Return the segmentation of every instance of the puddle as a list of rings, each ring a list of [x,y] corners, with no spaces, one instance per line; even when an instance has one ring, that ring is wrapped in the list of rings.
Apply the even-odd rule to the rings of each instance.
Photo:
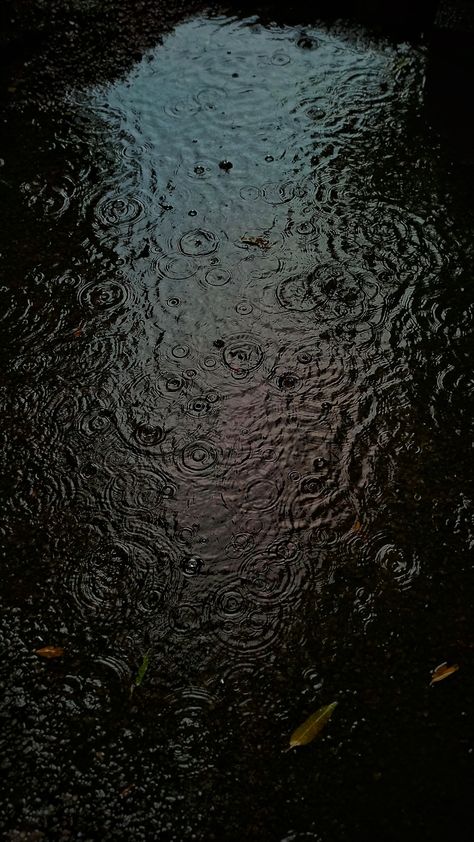
[[[4,678],[7,689],[4,711],[11,748],[4,755],[11,784],[4,816],[11,838],[298,840],[414,839],[447,782],[435,773],[440,762],[458,776],[467,763],[458,672],[442,704],[428,688],[431,668],[459,652],[465,618],[458,596],[472,538],[472,490],[465,461],[472,384],[466,350],[473,309],[465,289],[467,210],[447,194],[449,172],[423,117],[424,50],[319,28],[264,27],[252,19],[197,17],[180,24],[120,82],[69,95],[54,126],[40,126],[37,164],[23,158],[4,177],[20,187],[4,241],[9,271],[2,293],[5,424],[3,650],[14,658]],[[319,745],[281,756],[291,732],[309,714],[336,699],[340,704]],[[62,645],[66,656],[44,664],[32,652],[41,645]],[[150,665],[140,686],[129,692],[146,651]],[[20,225],[26,246],[19,252],[9,231]],[[414,774],[412,806],[399,816]]]

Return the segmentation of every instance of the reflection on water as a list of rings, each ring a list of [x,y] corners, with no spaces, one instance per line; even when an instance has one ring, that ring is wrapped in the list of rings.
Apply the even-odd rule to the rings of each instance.
[[[424,53],[313,29],[265,28],[251,21],[197,18],[181,25],[125,79],[102,89],[70,94],[54,133],[40,150],[39,171],[20,183],[18,215],[32,244],[11,257],[11,273],[4,287],[6,445],[9,484],[5,505],[6,648],[16,650],[18,687],[9,704],[27,706],[36,762],[51,775],[52,803],[30,801],[19,811],[14,793],[9,827],[91,832],[82,808],[104,824],[101,838],[210,839],[215,830],[224,839],[320,839],[318,819],[334,839],[355,839],[342,819],[308,799],[308,769],[317,783],[325,773],[308,754],[300,767],[275,755],[303,716],[335,698],[343,699],[322,757],[333,774],[352,739],[352,723],[373,713],[375,734],[388,714],[375,696],[393,693],[385,684],[359,708],[353,696],[374,686],[369,674],[396,651],[413,594],[431,578],[431,533],[442,526],[458,535],[455,554],[472,542],[472,497],[444,490],[436,476],[438,437],[467,429],[455,394],[472,391],[461,343],[473,319],[467,304],[463,324],[448,290],[462,284],[463,246],[454,235],[443,169],[420,119]],[[61,643],[69,655],[46,672],[28,654],[37,642]],[[142,687],[129,699],[129,685],[145,650],[151,663]],[[370,775],[384,763],[371,746]],[[363,647],[374,636],[373,666]],[[410,654],[388,669],[403,671]],[[75,793],[82,774],[87,796]],[[119,808],[123,830],[112,829]],[[13,276],[18,260],[25,276]],[[334,785],[341,798],[341,771]]]

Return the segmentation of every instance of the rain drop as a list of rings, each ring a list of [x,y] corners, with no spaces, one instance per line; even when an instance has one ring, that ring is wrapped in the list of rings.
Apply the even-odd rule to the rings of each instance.
[[[181,566],[183,573],[187,576],[192,576],[197,575],[201,572],[203,565],[203,560],[198,556],[191,556],[183,559]]]

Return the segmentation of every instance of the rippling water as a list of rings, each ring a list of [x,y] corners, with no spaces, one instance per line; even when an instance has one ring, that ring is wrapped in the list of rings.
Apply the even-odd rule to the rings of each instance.
[[[370,827],[385,839],[412,839],[417,820],[408,818],[399,837],[381,813],[368,820],[362,805],[380,797],[389,816],[396,803],[393,767],[406,773],[399,741],[409,757],[418,734],[423,745],[421,779],[437,754],[428,737],[454,706],[455,734],[463,703],[455,685],[448,707],[433,710],[425,689],[430,670],[446,657],[458,657],[467,613],[454,599],[447,610],[440,592],[459,593],[452,569],[466,573],[474,539],[470,452],[472,376],[467,357],[473,310],[466,279],[472,266],[472,210],[456,205],[449,168],[423,118],[424,51],[321,29],[265,27],[249,20],[201,17],[182,23],[122,81],[68,96],[59,118],[36,125],[38,158],[6,162],[4,184],[18,193],[4,231],[8,273],[2,291],[4,426],[4,651],[14,654],[13,687],[7,696],[14,738],[27,752],[9,796],[6,825],[11,832],[40,830],[53,840],[61,828],[99,838],[339,840],[371,839]],[[313,752],[279,759],[289,733],[307,714],[336,697],[341,703],[328,736]],[[48,794],[17,794],[31,760],[48,779]],[[52,642],[66,647],[66,658],[45,668],[30,652]],[[145,651],[151,656],[147,677],[131,698],[128,690]],[[414,794],[422,817],[429,812],[438,782]],[[401,736],[391,730],[411,673]],[[21,711],[26,712],[30,737],[18,732]],[[337,808],[344,794],[355,824]],[[353,764],[362,766],[362,794],[358,792]],[[460,736],[459,767],[466,761]]]

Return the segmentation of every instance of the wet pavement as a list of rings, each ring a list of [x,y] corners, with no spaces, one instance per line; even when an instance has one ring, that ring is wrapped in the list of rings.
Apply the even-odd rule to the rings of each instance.
[[[425,98],[428,48],[347,25],[278,25],[239,15],[179,14],[142,20],[135,40],[113,39],[96,66],[99,28],[74,72],[63,22],[5,67],[3,126],[7,129],[0,178],[5,213],[1,239],[2,562],[0,635],[3,794],[0,817],[6,840],[233,840],[345,842],[462,839],[470,811],[472,768],[473,568],[472,396],[472,156],[465,149],[459,159],[432,124]],[[309,746],[285,753],[290,734],[309,714],[335,700],[339,705],[321,737]],[[430,687],[431,673],[442,662],[459,665],[458,672]],[[62,647],[65,654],[48,661],[34,652],[44,646]],[[88,34],[71,24],[71,43],[87,43]]]

